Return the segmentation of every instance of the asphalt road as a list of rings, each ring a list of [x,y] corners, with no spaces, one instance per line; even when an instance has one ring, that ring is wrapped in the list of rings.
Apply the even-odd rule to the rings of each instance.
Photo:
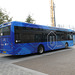
[[[63,49],[55,51],[48,52],[41,55],[36,55],[38,54],[32,55],[20,56],[16,56],[6,55],[0,54],[0,62],[2,63],[13,64],[24,67],[30,69],[41,72],[46,74],[53,75],[75,75],[75,46],[73,47],[72,47],[68,49]]]
[[[46,74],[53,75],[75,75],[75,47],[73,47],[71,48],[58,51],[55,52],[51,54],[51,52],[47,53],[49,54],[46,53],[46,54],[39,57],[28,60],[24,60],[16,63],[14,64],[21,66],[32,69],[38,71],[42,72]]]

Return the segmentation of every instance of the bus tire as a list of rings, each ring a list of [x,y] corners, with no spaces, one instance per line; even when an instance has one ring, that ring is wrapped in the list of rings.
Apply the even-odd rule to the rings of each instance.
[[[68,43],[66,43],[65,46],[66,50],[68,47]]]
[[[44,48],[41,44],[38,48],[38,52],[39,54],[43,54],[44,52]]]

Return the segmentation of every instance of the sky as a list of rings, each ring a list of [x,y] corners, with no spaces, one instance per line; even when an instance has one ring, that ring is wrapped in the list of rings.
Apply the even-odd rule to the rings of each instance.
[[[51,16],[50,9],[50,1],[52,0],[0,0],[0,8],[1,8],[5,9],[10,17],[13,17],[13,21],[21,21],[25,22],[26,19],[29,14],[30,14],[35,21],[36,24],[44,25],[51,26],[51,21],[50,14]],[[73,0],[54,0],[55,6],[55,15],[57,28],[60,24],[61,27],[67,28],[71,28],[71,29],[75,28],[75,19],[74,21],[75,15],[75,7],[74,9],[75,5],[75,1]]]

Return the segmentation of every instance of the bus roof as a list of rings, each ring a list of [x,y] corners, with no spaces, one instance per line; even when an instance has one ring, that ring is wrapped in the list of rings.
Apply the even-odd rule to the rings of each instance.
[[[74,32],[74,31],[70,29],[62,28],[55,27],[47,26],[36,24],[27,23],[23,22],[15,21],[11,21],[13,22],[4,23],[6,24],[1,24],[0,27],[1,27],[14,24],[15,25],[28,27],[38,28],[47,29],[60,31],[73,32]]]

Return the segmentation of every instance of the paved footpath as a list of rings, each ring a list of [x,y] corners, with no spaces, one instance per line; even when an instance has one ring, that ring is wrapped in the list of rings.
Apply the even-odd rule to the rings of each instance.
[[[26,68],[13,64],[11,63],[18,61],[24,60],[26,58],[21,58],[20,60],[20,58],[15,60],[10,58],[12,57],[8,55],[6,55],[0,54],[0,75],[48,75],[37,71],[36,71]]]
[[[22,67],[12,64],[8,64],[2,63],[0,61],[0,75],[48,75],[40,72],[39,72],[29,69]]]

